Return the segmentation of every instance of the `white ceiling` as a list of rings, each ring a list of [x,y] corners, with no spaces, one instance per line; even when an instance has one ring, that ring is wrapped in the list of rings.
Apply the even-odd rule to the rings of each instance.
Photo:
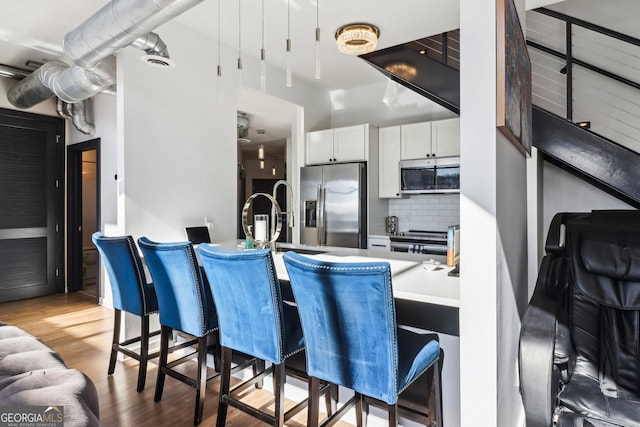
[[[378,48],[384,48],[458,28],[459,24],[459,2],[452,0],[341,0],[265,0],[265,44],[268,64],[284,69],[287,32],[287,1],[290,6],[290,31],[292,43],[292,65],[294,76],[328,90],[346,89],[384,81],[385,77],[362,60],[339,53],[335,45],[334,34],[336,29],[349,22],[369,22],[379,27],[381,34]],[[79,25],[109,1],[105,0],[2,0],[2,12],[0,16],[0,63],[22,68],[27,60],[63,59],[62,40],[65,34]],[[206,0],[178,17],[177,21],[213,39],[218,37],[218,1],[222,1],[220,30],[222,43],[234,49],[238,48],[238,28],[239,4],[241,8],[242,57],[258,58],[261,45],[261,2],[254,0]],[[640,36],[638,21],[640,5],[634,0],[569,0],[550,7],[568,14],[636,37]],[[263,101],[251,101],[239,107],[252,114],[252,128],[271,123],[274,127],[267,137],[282,138],[281,131],[288,125],[283,118],[291,105],[283,105],[284,114],[271,106],[263,111],[277,112],[271,117],[263,115],[259,104]],[[319,23],[321,30],[321,80],[314,79],[314,47],[316,20],[316,1],[319,1]],[[527,9],[554,3],[557,0],[527,0]]]

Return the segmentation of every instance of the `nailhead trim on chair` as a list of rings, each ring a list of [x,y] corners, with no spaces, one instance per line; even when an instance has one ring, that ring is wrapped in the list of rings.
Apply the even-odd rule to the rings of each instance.
[[[366,271],[370,270],[379,271],[386,271],[388,278],[387,283],[389,284],[388,293],[393,297],[393,293],[391,285],[391,275],[390,268],[388,269],[378,266],[341,267],[335,265],[329,265],[325,264],[323,265],[313,264],[293,258],[288,258],[289,261],[312,268],[326,270],[349,271]],[[398,391],[397,387],[398,381],[397,375],[398,369],[397,350],[398,346],[397,339],[397,331],[395,332],[393,345],[395,349],[393,352],[394,376],[394,389],[397,396],[413,382],[413,381],[405,386],[402,390]],[[395,307],[392,305],[394,314],[395,314]]]
[[[204,308],[203,297],[201,293],[201,286],[203,284],[198,276],[199,266],[195,257],[192,246],[189,244],[184,246],[184,248],[187,255],[190,261],[192,268],[193,279],[196,284],[197,295],[199,300],[200,313],[201,325],[201,330],[203,334],[206,334],[205,329],[206,320],[205,317]]]
[[[273,296],[275,300],[275,295],[276,291],[275,284],[277,280],[277,275],[273,264],[272,257],[270,257],[271,261],[268,266],[270,274],[272,278],[272,285],[271,289],[272,293],[272,298]],[[303,348],[299,349],[287,354],[284,354],[284,349],[283,342],[284,341],[280,340],[279,345],[279,352],[281,356],[281,363],[287,358],[303,350]],[[255,256],[256,252],[254,251],[269,251],[269,249],[259,249],[252,251],[242,251],[239,253],[234,253],[235,256],[239,255],[242,256]],[[278,326],[281,331],[283,330],[282,323],[282,309],[277,314],[277,320]],[[216,253],[229,259],[231,256],[231,254],[223,253]]]
[[[139,262],[139,258],[136,257],[134,251],[136,251],[133,239],[131,236],[127,236],[126,240],[130,251],[130,255],[134,264],[136,272],[137,282],[142,294],[143,314],[146,315],[156,313],[160,311],[158,310],[149,312],[147,305],[146,286],[146,282],[143,277],[142,272],[141,266]]]

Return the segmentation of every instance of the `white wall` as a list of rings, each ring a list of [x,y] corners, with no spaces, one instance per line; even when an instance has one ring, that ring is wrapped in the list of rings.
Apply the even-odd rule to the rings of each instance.
[[[593,210],[610,209],[635,209],[635,208],[584,181],[548,162],[543,163],[543,223],[541,231],[545,237],[554,214],[562,212],[589,212]]]
[[[169,22],[158,30],[169,47],[177,66],[171,69],[159,69],[148,66],[138,59],[139,52],[125,48],[118,56],[118,126],[123,132],[118,137],[124,153],[123,168],[117,174],[123,178],[124,204],[124,230],[135,237],[146,236],[159,241],[183,240],[185,226],[202,222],[205,216],[214,221],[213,240],[235,239],[237,207],[236,178],[237,172],[236,123],[237,99],[235,64],[236,50],[222,46],[223,77],[218,83],[215,71],[217,60],[216,43],[176,23]],[[294,80],[294,88],[286,88],[284,74],[275,70],[269,70],[268,91],[304,107],[305,127],[328,123],[329,111],[328,94]],[[259,67],[256,61],[245,60],[243,79],[245,85],[259,85]]]
[[[521,300],[526,302],[527,286],[526,161],[515,148],[496,128],[496,35],[495,0],[461,0],[461,85],[461,194],[460,198],[461,248],[461,305],[460,310],[461,420],[463,426],[499,426],[510,427],[523,425],[523,409],[517,386],[516,362]],[[523,1],[517,1],[518,6],[524,7]]]

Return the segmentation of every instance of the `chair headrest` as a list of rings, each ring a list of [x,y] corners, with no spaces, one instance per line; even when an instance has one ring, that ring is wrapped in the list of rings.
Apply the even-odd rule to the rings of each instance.
[[[578,234],[572,246],[573,253],[571,259],[573,278],[580,291],[601,304],[622,309],[640,309],[640,231],[625,231],[608,228],[600,228],[594,229],[585,225]]]

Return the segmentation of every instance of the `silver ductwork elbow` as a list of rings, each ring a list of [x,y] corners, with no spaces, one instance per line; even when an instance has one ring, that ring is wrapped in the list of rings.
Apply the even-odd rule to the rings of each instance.
[[[93,64],[109,56],[118,50],[133,43],[138,38],[149,33],[158,26],[170,20],[203,1],[204,0],[151,0],[145,1],[113,0],[81,25],[67,34],[64,39],[63,44],[65,52],[72,60],[76,64],[83,67],[89,67]]]
[[[79,102],[72,104],[72,121],[77,130],[87,135],[93,135],[95,132],[95,125],[89,122],[87,116],[87,108],[88,104],[86,100],[84,100]]]
[[[133,47],[142,50],[149,55],[155,55],[160,56],[166,58],[170,58],[167,46],[157,33],[150,32],[138,38],[130,45]]]
[[[152,58],[147,61],[155,65],[170,65],[166,45],[152,30],[203,1],[197,0],[113,0],[78,27],[67,34],[63,42],[64,49],[75,65],[70,67],[59,61],[50,61],[41,67],[10,90],[8,94],[9,101],[18,108],[29,108],[55,95],[67,102],[74,103],[87,99],[115,85],[115,59],[113,55],[116,51],[135,42],[137,46],[152,50]],[[168,60],[163,61],[162,56]]]

